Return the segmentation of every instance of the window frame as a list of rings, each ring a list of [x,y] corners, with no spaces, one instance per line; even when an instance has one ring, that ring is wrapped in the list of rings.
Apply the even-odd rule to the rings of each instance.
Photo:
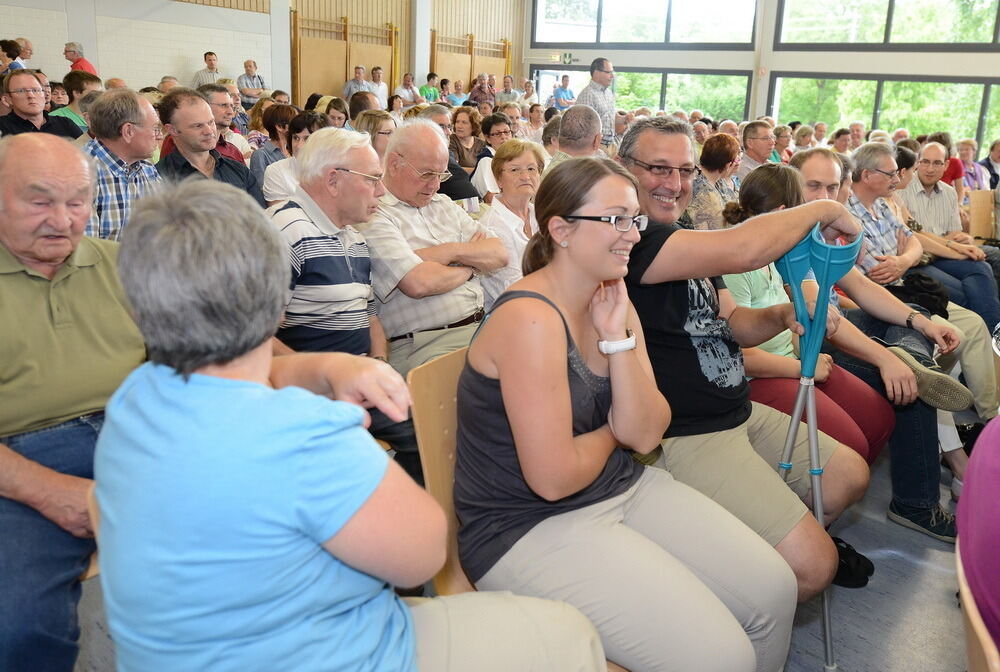
[[[661,74],[661,87],[659,103],[657,109],[669,112],[664,106],[667,87],[667,77],[671,74],[700,75],[738,76],[746,78],[746,85],[742,118],[748,118],[750,107],[751,90],[753,82],[753,70],[727,69],[666,68],[638,67],[616,67],[614,71],[626,73],[646,73]],[[589,63],[580,67],[569,66],[559,63],[529,63],[529,76],[538,92],[537,72],[543,70],[581,70],[588,73]]]
[[[882,42],[815,42],[803,43],[782,41],[784,15],[787,0],[778,0],[777,12],[772,50],[777,51],[826,51],[835,52],[842,51],[865,52],[935,52],[974,53],[995,52],[1000,44],[1000,1],[998,3],[994,18],[992,42],[966,43],[936,42],[890,42],[895,11],[896,0],[888,0],[883,38]]]
[[[983,86],[983,90],[975,137],[977,143],[981,148],[986,127],[986,120],[989,109],[992,89],[997,86],[997,103],[1000,104],[1000,77],[989,78],[960,76],[904,75],[881,73],[848,73],[826,72],[780,71],[771,71],[769,78],[768,96],[765,110],[772,116],[774,111],[776,83],[778,78],[835,79],[876,81],[874,108],[871,115],[866,121],[869,129],[877,129],[880,119],[884,86],[886,82],[942,83],[951,84],[978,84]]]
[[[670,42],[669,37],[672,24],[672,5],[674,0],[660,0],[667,4],[664,38],[662,42],[637,43],[631,42],[600,42],[602,29],[605,0],[598,0],[595,41],[591,42],[542,42],[537,40],[538,20],[537,13],[539,0],[531,0],[531,18],[530,49],[569,49],[574,47],[589,50],[599,49],[641,51],[657,50],[684,51],[710,50],[717,51],[755,51],[757,36],[757,6],[755,1],[754,19],[751,23],[750,42]]]

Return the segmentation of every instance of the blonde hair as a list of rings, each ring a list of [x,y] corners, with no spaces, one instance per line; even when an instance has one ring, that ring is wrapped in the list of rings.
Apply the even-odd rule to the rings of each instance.
[[[540,174],[545,165],[545,154],[542,146],[534,142],[518,138],[513,138],[505,142],[497,149],[492,161],[491,169],[495,179],[499,181],[502,172],[507,163],[520,157],[524,154],[529,152],[533,154]]]

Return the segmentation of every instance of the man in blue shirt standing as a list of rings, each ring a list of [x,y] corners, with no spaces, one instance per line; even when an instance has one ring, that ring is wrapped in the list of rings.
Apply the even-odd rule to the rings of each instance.
[[[561,86],[554,89],[554,107],[562,112],[575,104],[576,100],[574,92],[569,87],[569,75],[563,75],[561,79]]]

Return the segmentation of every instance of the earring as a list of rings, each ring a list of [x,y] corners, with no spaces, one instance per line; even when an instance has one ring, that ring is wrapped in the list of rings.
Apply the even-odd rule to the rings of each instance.
[[[569,247],[568,246],[568,241],[564,240],[559,242],[560,247],[565,248]]]

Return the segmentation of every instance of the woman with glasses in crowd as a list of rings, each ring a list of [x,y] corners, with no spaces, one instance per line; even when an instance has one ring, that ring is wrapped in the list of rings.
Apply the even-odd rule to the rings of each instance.
[[[385,154],[389,141],[397,126],[395,119],[385,110],[364,110],[352,122],[353,128],[358,131],[368,133],[371,138],[372,145],[379,157],[380,161],[384,164]]]
[[[493,113],[482,120],[481,129],[486,144],[477,157],[477,162],[475,170],[472,175],[472,182],[485,202],[489,203],[494,195],[500,191],[490,167],[497,149],[505,142],[513,137],[512,122],[507,115],[500,113]]]
[[[646,467],[633,460],[625,448],[646,454],[657,446],[670,420],[670,408],[656,387],[639,320],[627,297],[624,281],[630,253],[647,221],[639,212],[636,179],[615,162],[584,157],[560,163],[543,179],[536,198],[539,229],[525,249],[524,276],[497,299],[470,346],[458,390],[458,441],[454,494],[459,522],[459,550],[463,568],[477,588],[565,600],[585,613],[600,633],[608,659],[632,670],[773,671],[782,670],[789,643],[796,589],[790,568],[772,548],[725,510],[660,469]]]
[[[503,242],[508,254],[508,262],[506,266],[482,277],[481,282],[484,292],[484,306],[488,309],[496,299],[508,286],[522,277],[522,260],[525,249],[530,239],[538,230],[533,201],[545,163],[544,149],[537,143],[514,138],[501,145],[493,159],[491,168],[500,191],[493,199],[490,209],[480,219],[481,224],[492,229]]]

